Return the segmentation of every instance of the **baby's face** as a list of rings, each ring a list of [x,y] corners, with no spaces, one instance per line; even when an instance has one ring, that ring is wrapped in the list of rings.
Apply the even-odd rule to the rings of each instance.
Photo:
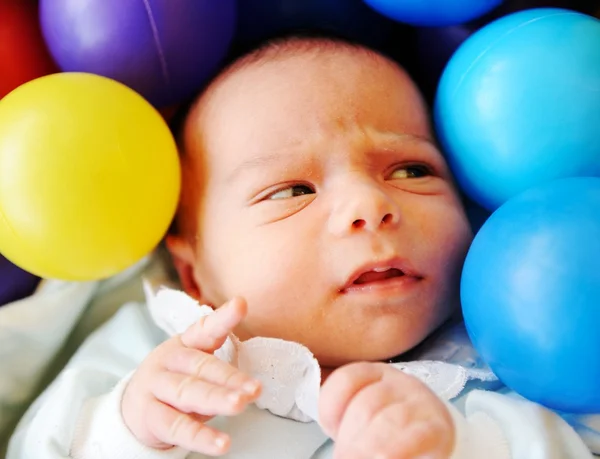
[[[408,77],[383,59],[348,52],[286,58],[250,67],[234,73],[220,84],[188,121],[185,136],[187,154],[196,156],[200,184],[197,243],[188,267],[200,291],[200,300],[218,306],[235,295],[247,299],[250,313],[235,332],[242,340],[255,336],[277,337],[305,344],[324,366],[337,366],[354,360],[383,360],[410,350],[449,317],[458,304],[459,274],[472,234],[447,167],[433,140],[421,98]]]

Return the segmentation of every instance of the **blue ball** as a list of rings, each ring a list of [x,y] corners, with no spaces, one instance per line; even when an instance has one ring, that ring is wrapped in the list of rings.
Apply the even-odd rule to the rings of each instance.
[[[461,24],[478,18],[501,4],[503,0],[386,0],[363,0],[367,4],[380,13],[397,21],[417,26],[444,26]]]
[[[504,384],[526,398],[556,410],[572,413],[600,413],[600,198],[600,177],[559,179],[531,189],[511,199],[493,213],[476,236],[466,258],[461,283],[461,298],[466,327],[476,349]]]
[[[544,9],[527,10],[504,17],[482,28],[466,40],[453,55],[442,76],[435,101],[435,123],[440,142],[455,176],[466,194],[485,208],[494,210],[512,196],[531,187],[554,179],[578,176],[600,176],[600,21],[590,16],[562,9]]]

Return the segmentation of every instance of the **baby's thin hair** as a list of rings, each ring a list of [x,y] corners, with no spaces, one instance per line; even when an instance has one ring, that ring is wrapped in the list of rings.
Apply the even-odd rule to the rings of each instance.
[[[295,35],[280,37],[269,41],[234,61],[222,71],[215,81],[237,71],[254,65],[268,63],[278,59],[299,56],[317,56],[334,51],[348,51],[363,54],[366,56],[376,56],[375,52],[364,45],[341,38],[331,36],[315,35],[299,35]]]

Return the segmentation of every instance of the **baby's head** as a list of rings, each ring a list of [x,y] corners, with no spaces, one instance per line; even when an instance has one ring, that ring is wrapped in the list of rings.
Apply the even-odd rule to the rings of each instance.
[[[333,40],[296,38],[271,44],[237,61],[216,78],[190,110],[180,137],[184,184],[176,224],[177,232],[167,240],[185,290],[202,302],[217,307],[235,295],[248,301],[248,316],[235,331],[241,340],[256,336],[276,337],[305,344],[326,368],[358,360],[386,360],[411,349],[447,319],[458,306],[459,275],[472,234],[447,165],[434,142],[425,105],[415,85],[397,64],[365,48]]]

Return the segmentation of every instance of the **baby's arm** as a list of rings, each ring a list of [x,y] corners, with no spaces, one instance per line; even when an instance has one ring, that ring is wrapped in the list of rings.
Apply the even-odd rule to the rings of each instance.
[[[110,397],[111,392],[119,387],[119,381],[124,380],[162,340],[163,336],[157,333],[143,305],[132,303],[122,307],[113,318],[91,335],[78,350],[67,366],[44,392],[32,405],[20,422],[10,441],[7,453],[7,459],[20,459],[27,458],[54,459],[70,457],[72,443],[82,430],[83,425],[86,421],[82,417],[83,409],[97,397]]]
[[[363,363],[344,366],[332,374],[323,386],[319,407],[320,421],[324,429],[335,441],[334,458],[363,459],[376,457],[402,459],[426,458],[477,459],[579,459],[592,458],[591,453],[573,429],[560,417],[536,404],[514,397],[491,392],[473,391],[467,396],[464,416],[457,408],[441,400],[421,381],[389,365],[377,363]]]
[[[456,444],[452,459],[465,459],[485,457],[487,459],[497,458],[516,459],[584,459],[593,457],[590,451],[579,436],[561,417],[537,404],[513,395],[507,395],[493,392],[476,390],[466,395],[464,415],[451,405],[447,405],[452,415],[456,431]]]

